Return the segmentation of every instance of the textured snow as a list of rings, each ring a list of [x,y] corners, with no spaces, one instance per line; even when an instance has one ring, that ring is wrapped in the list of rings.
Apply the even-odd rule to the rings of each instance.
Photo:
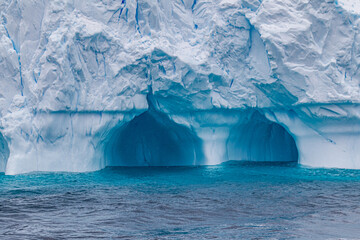
[[[339,0],[336,3],[338,4],[347,11],[357,14],[360,14],[360,2],[358,1]]]
[[[113,152],[108,150],[118,145],[118,158],[133,157],[138,163],[146,155],[166,157],[150,146],[161,146],[163,140],[145,145],[142,150],[124,150],[118,144],[123,141],[125,130],[140,118],[139,123],[156,116],[160,119],[148,124],[157,127],[173,145],[169,148],[176,149],[188,159],[181,163],[178,157],[171,164],[216,164],[231,159],[262,161],[286,160],[293,161],[298,151],[299,163],[312,166],[360,168],[360,153],[356,147],[360,142],[360,37],[359,2],[355,0],[262,0],[171,0],[72,1],[62,0],[46,1],[36,0],[30,1],[2,0],[0,4],[0,133],[0,168],[8,174],[36,171],[87,171],[96,170],[112,164],[123,165],[123,161],[113,163]],[[129,142],[145,141],[146,136],[134,136]],[[252,135],[247,129],[260,129]],[[266,140],[256,141],[264,134]],[[143,152],[137,158],[133,153]],[[143,114],[150,114],[141,121]],[[260,142],[255,148],[252,142]],[[284,153],[278,145],[284,145]],[[149,106],[154,109],[147,113]]]

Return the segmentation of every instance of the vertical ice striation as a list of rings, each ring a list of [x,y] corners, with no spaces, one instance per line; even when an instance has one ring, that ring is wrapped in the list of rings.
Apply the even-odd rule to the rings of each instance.
[[[9,150],[7,142],[4,138],[2,134],[0,132],[0,172],[4,172],[6,168],[6,164],[9,156]]]
[[[1,151],[1,166],[7,175],[35,171],[88,171],[100,169],[108,165],[156,165],[216,164],[230,159],[264,161],[296,161],[309,166],[360,168],[360,153],[356,147],[359,143],[360,65],[360,21],[357,1],[289,0],[170,0],[76,1],[64,0],[48,1],[40,0],[28,1],[6,0],[0,2],[0,130],[6,143]],[[146,98],[152,93],[152,101]]]
[[[360,152],[357,150],[360,143],[360,137],[359,104],[340,104],[334,105],[330,104],[328,105],[322,105],[304,106],[292,111],[275,111],[267,114],[268,117],[286,126],[295,138],[299,153],[299,162],[307,166],[320,167],[334,167],[341,168],[360,169]]]

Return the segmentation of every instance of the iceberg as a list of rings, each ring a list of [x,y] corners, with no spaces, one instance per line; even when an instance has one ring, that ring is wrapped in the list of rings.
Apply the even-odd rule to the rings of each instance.
[[[360,94],[360,12],[357,0],[300,0],[173,0],[71,1],[67,0],[47,1],[27,1],[5,0],[0,3],[0,171],[10,175],[35,171],[69,171],[78,172],[98,170],[107,166],[161,166],[215,164],[230,160],[267,161],[294,161],[307,166],[360,169]]]

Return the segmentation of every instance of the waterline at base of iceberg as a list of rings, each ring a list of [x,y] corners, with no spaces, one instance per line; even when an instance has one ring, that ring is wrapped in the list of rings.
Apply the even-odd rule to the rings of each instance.
[[[214,166],[180,167],[126,167],[106,168],[100,171],[85,173],[36,173],[13,176],[0,175],[0,220],[2,224],[0,231],[1,239],[46,238],[104,238],[151,239],[164,238],[197,239],[208,238],[231,239],[253,238],[276,239],[287,238],[306,239],[310,236],[315,239],[356,239],[360,234],[358,223],[359,215],[360,170],[326,169],[313,169],[300,167],[295,163],[276,163],[242,162],[236,161]]]

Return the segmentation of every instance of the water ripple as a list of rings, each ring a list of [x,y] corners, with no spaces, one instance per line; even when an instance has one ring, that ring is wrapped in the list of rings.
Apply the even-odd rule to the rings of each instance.
[[[336,169],[317,169],[303,168],[293,164],[231,163],[208,167],[154,168],[111,168],[91,173],[41,173],[12,176],[0,175],[0,239],[183,239],[241,239],[245,238],[302,239],[320,239],[357,238],[360,234],[359,222],[360,216],[360,171]]]

